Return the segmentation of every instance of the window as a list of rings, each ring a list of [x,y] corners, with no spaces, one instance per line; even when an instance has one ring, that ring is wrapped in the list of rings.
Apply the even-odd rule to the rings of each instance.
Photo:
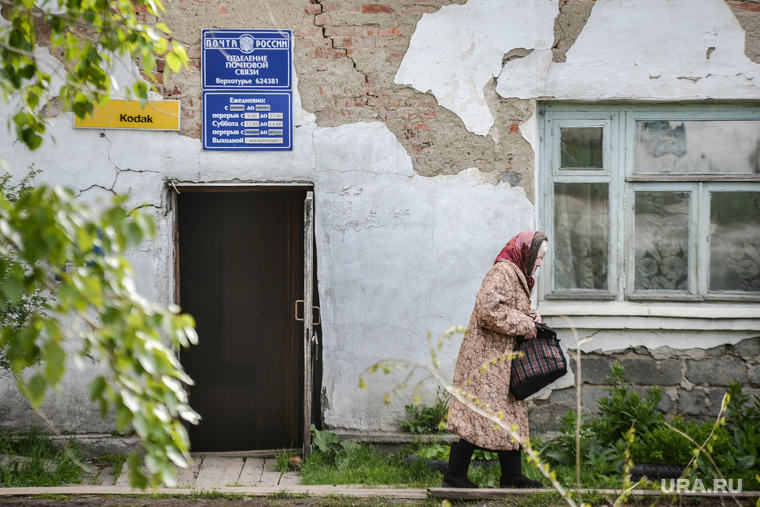
[[[542,285],[543,300],[691,301],[760,301],[760,108],[747,106],[595,106],[543,105],[541,129],[541,229],[546,230],[552,243]]]

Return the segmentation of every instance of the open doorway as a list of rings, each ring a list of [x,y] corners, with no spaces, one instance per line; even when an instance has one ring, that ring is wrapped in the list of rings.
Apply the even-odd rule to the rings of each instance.
[[[200,343],[180,353],[180,361],[195,383],[189,390],[191,406],[203,417],[199,425],[189,427],[191,451],[198,452],[266,450],[301,447],[304,443],[305,353],[303,323],[296,320],[296,300],[304,300],[304,205],[307,189],[290,187],[273,189],[265,187],[228,188],[181,187],[177,196],[178,299],[183,311],[195,316]]]

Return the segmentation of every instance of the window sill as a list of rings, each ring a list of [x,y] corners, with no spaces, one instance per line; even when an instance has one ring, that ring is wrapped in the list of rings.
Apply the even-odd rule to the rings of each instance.
[[[756,304],[698,302],[690,303],[680,303],[616,301],[552,301],[540,301],[537,310],[550,325],[557,329],[619,329],[663,330],[760,331],[760,305]]]

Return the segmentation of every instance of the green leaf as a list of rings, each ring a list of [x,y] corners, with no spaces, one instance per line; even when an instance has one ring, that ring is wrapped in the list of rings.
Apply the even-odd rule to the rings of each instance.
[[[748,469],[752,468],[756,461],[755,456],[749,454],[739,457],[736,461],[737,470],[742,471],[748,470]]]
[[[173,52],[168,52],[165,56],[166,62],[172,72],[177,73],[181,70],[182,66],[182,60],[178,55]]]
[[[16,305],[18,304],[21,298],[24,293],[24,286],[15,277],[11,276],[6,279],[4,283],[2,288],[4,296],[11,304]]]
[[[38,408],[44,399],[44,395],[47,385],[47,383],[45,379],[39,375],[34,375],[26,386],[26,392],[33,407]]]
[[[46,371],[47,381],[54,386],[59,383],[65,371],[66,352],[59,345],[54,344],[48,348],[46,356]]]
[[[91,382],[89,388],[90,398],[94,401],[102,397],[104,392],[106,388],[106,379],[102,376],[98,376]]]
[[[73,190],[41,187],[26,193],[17,202],[9,198],[12,193],[0,191],[0,243],[19,247],[10,256],[20,269],[8,271],[6,264],[0,261],[0,311],[9,304],[20,311],[16,327],[4,326],[0,333],[0,346],[9,366],[29,383],[18,385],[34,405],[41,403],[48,385],[57,385],[65,374],[67,353],[61,345],[64,338],[80,345],[73,358],[92,357],[104,373],[89,384],[90,394],[104,413],[113,412],[118,429],[141,425],[145,461],[138,456],[130,457],[130,484],[143,489],[149,481],[139,466],[150,459],[153,480],[175,478],[170,462],[185,464],[189,436],[176,419],[197,423],[199,416],[186,404],[187,398],[178,381],[193,383],[163,342],[163,337],[182,347],[197,342],[193,319],[174,310],[149,303],[138,294],[123,250],[155,235],[155,223],[150,216],[138,214],[126,221],[125,195],[102,215],[78,201]],[[160,0],[117,1],[106,4],[105,0],[61,2],[54,14],[31,0],[14,0],[3,4],[3,28],[0,32],[0,88],[11,108],[8,114],[17,139],[33,151],[43,145],[47,119],[40,108],[47,96],[59,96],[62,109],[83,119],[108,100],[112,83],[109,73],[114,54],[142,62],[151,80],[158,54],[166,57],[168,71],[177,72],[188,65],[187,50],[163,37],[171,31],[164,23],[145,24],[139,14],[146,10],[157,15],[165,10]],[[47,34],[51,51],[62,60],[58,89],[51,89],[52,77],[40,69],[31,54],[38,32]],[[145,104],[152,85],[140,80],[126,91]],[[66,338],[60,320],[65,317],[90,323]],[[25,367],[40,364],[34,376],[23,375]],[[51,293],[40,296],[43,283]],[[92,252],[96,246],[102,249],[102,257]],[[65,266],[73,266],[73,272],[64,272]],[[177,379],[170,385],[161,379]],[[169,457],[165,449],[175,449]]]
[[[140,489],[145,489],[148,485],[148,480],[144,473],[140,469],[140,458],[135,454],[131,454],[128,458],[127,462],[128,464],[128,479],[131,486]]]
[[[171,31],[165,23],[161,22],[157,22],[154,26],[161,31],[166,34],[170,34],[172,32]]]
[[[155,55],[151,52],[149,52],[144,55],[142,60],[143,68],[144,72],[152,72],[156,65],[156,60]]]

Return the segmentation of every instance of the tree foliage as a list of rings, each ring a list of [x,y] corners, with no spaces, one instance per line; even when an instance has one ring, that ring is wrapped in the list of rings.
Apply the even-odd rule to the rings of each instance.
[[[90,385],[90,398],[100,404],[104,416],[112,407],[120,432],[132,427],[141,440],[145,451],[144,463],[154,484],[176,482],[176,472],[172,465],[187,466],[188,438],[182,420],[195,424],[199,416],[189,407],[183,384],[193,382],[184,372],[171,347],[188,346],[197,340],[192,317],[180,313],[178,308],[151,304],[137,293],[130,264],[121,256],[124,251],[153,236],[156,226],[151,218],[136,211],[128,213],[119,198],[105,209],[96,211],[82,204],[69,189],[38,187],[19,197],[15,205],[0,197],[0,269],[10,272],[0,288],[0,306],[18,305],[25,294],[49,293],[41,308],[32,311],[23,325],[3,328],[0,337],[0,347],[18,380],[20,390],[38,407],[48,388],[60,386],[69,353],[84,364],[90,358],[104,367]],[[140,460],[135,456],[130,461],[130,483],[144,488],[149,480],[140,470]],[[69,327],[77,330],[78,348],[69,352],[64,345]],[[39,363],[41,367],[24,372],[27,368]]]
[[[0,309],[0,329],[10,329],[17,333],[26,324],[31,314],[41,310],[46,298],[41,287],[32,292],[24,292],[17,297],[15,302],[6,301]],[[0,193],[10,205],[15,205],[20,197],[28,194],[31,190],[31,181],[39,171],[32,170],[18,182],[13,182],[11,175],[7,173],[0,178]],[[12,255],[7,256],[0,253],[0,286],[11,276],[19,264],[18,260]],[[0,333],[0,369],[5,370],[11,369],[7,358],[3,352],[4,348]]]
[[[0,322],[0,363],[14,373],[20,389],[37,408],[50,388],[59,388],[70,357],[82,365],[91,360],[100,365],[99,374],[90,385],[90,398],[100,405],[104,415],[112,411],[119,431],[133,431],[140,437],[144,450],[143,457],[130,457],[130,483],[138,488],[163,482],[171,485],[176,479],[175,465],[187,466],[189,441],[183,422],[197,423],[198,415],[188,405],[183,383],[190,383],[172,349],[196,342],[193,318],[175,308],[152,304],[137,293],[131,267],[122,255],[155,234],[155,223],[148,215],[123,209],[124,196],[96,211],[80,202],[71,189],[30,187],[27,180],[13,187],[5,177],[0,192],[0,313],[10,320]],[[14,126],[17,138],[33,151],[42,145],[45,128],[44,105],[56,98],[64,111],[70,111],[82,119],[120,87],[112,75],[116,61],[125,58],[139,62],[144,76],[122,92],[127,97],[146,102],[158,58],[166,60],[164,77],[188,65],[185,48],[168,40],[169,29],[156,19],[164,10],[161,0],[0,0],[0,99],[10,106],[9,126]]]
[[[73,111],[80,119],[92,113],[94,106],[104,103],[119,85],[112,79],[113,64],[119,56],[141,61],[143,74],[153,81],[157,58],[165,58],[167,71],[177,72],[189,62],[185,49],[180,45],[169,42],[166,37],[171,32],[164,23],[156,22],[152,24],[141,21],[141,13],[153,16],[159,16],[165,10],[160,0],[0,0],[2,16],[0,23],[0,95],[7,103],[12,97],[18,97],[18,105],[11,115],[17,137],[33,150],[41,146],[45,125],[40,110],[48,97],[59,96],[64,111]],[[58,68],[48,69],[41,63],[39,54],[35,49],[38,43],[45,45],[62,62]],[[137,80],[125,93],[142,101],[147,100],[149,85],[145,80]],[[51,90],[53,77],[52,72],[64,82],[57,90]]]

